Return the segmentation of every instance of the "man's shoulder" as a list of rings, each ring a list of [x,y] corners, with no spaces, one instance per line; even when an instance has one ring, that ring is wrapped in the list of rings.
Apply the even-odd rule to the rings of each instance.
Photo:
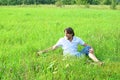
[[[76,39],[81,39],[79,37],[75,36],[73,37]]]
[[[82,40],[80,37],[74,36],[74,39],[78,41]]]

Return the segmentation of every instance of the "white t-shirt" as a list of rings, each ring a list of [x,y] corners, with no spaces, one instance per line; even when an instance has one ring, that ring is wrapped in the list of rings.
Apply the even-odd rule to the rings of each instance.
[[[63,51],[63,55],[76,55],[80,53],[81,52],[78,52],[77,48],[78,50],[78,45],[81,44],[79,45],[84,45],[85,42],[81,39],[77,37],[73,36],[73,40],[71,42],[68,40],[67,40],[66,36],[64,37],[59,39],[57,43],[56,42],[55,46],[62,47]]]

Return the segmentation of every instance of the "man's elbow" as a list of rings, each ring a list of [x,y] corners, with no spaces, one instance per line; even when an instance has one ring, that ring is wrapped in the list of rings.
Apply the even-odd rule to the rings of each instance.
[[[83,44],[84,47],[85,45],[85,47],[89,45],[85,44],[87,43]]]
[[[52,50],[54,50],[58,47],[56,46],[54,46],[53,45]]]

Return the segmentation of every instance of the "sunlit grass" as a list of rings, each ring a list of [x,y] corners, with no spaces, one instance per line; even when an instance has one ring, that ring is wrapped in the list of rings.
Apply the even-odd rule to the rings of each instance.
[[[120,11],[118,10],[111,10],[103,9],[105,10],[99,9],[101,10],[93,9],[87,9],[75,7],[68,8],[64,7],[63,8],[36,6],[38,7],[17,7],[19,6],[14,7],[10,6],[12,7],[0,7],[0,79],[3,80],[82,80],[92,80],[90,79],[99,80],[119,80],[119,74],[120,70],[119,65],[120,59],[119,55],[120,51],[120,46],[119,48],[120,42],[120,27],[119,29],[120,23],[119,24],[120,19]],[[82,58],[70,57],[63,57],[62,54],[62,50],[60,49],[40,55],[41,56],[36,56],[36,52],[39,50],[42,50],[47,48],[55,44],[59,38],[64,36],[64,28],[69,27],[67,26],[71,26],[75,31],[75,35],[82,38],[85,42],[93,47],[95,51],[96,56],[102,61],[106,63],[102,66],[97,65],[92,63],[91,59],[90,61],[86,56],[80,57]],[[79,47],[79,50],[83,48],[84,47]]]

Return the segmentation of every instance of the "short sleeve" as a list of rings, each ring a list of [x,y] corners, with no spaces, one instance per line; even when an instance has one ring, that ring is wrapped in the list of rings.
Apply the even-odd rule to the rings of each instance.
[[[84,45],[86,43],[80,38],[78,38],[79,42],[80,45]]]
[[[55,45],[56,46],[60,47],[61,45],[62,47],[62,39],[63,38],[59,39]]]

